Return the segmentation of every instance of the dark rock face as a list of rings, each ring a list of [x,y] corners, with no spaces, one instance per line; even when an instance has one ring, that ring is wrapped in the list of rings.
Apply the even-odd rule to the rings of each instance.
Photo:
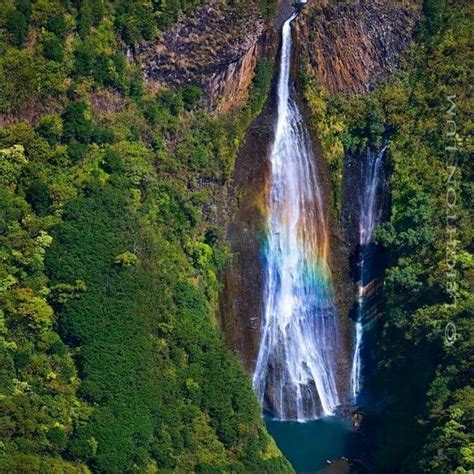
[[[327,2],[314,2],[310,8],[304,10],[297,23],[300,49],[300,53],[309,64],[320,82],[332,93],[347,92],[366,93],[381,81],[386,73],[399,65],[399,56],[409,43],[415,26],[420,14],[421,0],[402,1],[380,0],[352,0],[347,2],[339,2],[335,5],[331,5]]]
[[[269,150],[273,139],[276,108],[276,95],[273,89],[265,109],[247,131],[246,138],[238,156],[227,199],[227,207],[231,216],[228,228],[228,239],[232,252],[232,261],[220,276],[224,287],[220,297],[218,318],[229,346],[238,354],[249,372],[253,372],[258,351],[263,303],[264,281],[262,250],[265,236],[266,218],[266,196],[269,172]],[[419,12],[418,2],[370,2],[363,0],[340,3],[336,5],[316,4],[303,11],[296,23],[294,43],[297,55],[305,55],[320,80],[333,92],[365,92],[384,76],[390,68],[396,66],[399,54],[408,43]],[[349,276],[354,270],[350,255],[355,260],[358,214],[353,202],[360,185],[357,181],[359,170],[356,157],[349,157],[346,164],[344,185],[342,227],[333,208],[329,170],[316,137],[312,137],[329,221],[331,254],[330,263],[334,278],[336,302],[339,314],[344,356],[343,368],[338,376],[338,382],[347,381],[352,352],[353,323],[350,316],[354,297],[354,286]],[[280,36],[275,32],[292,11],[287,2],[281,9],[271,37],[270,55],[274,55]],[[303,115],[309,120],[304,104],[299,102]],[[296,61],[292,71],[296,78]],[[340,386],[342,394],[346,384]]]
[[[367,204],[364,200],[367,196],[368,177],[372,166],[374,157],[380,150],[366,149],[361,152],[347,155],[345,159],[343,185],[342,225],[345,239],[349,246],[350,272],[360,297],[360,303],[355,300],[349,316],[356,321],[359,317],[366,327],[361,354],[364,361],[364,375],[366,379],[370,379],[375,369],[376,364],[374,352],[378,332],[377,319],[382,309],[381,291],[386,261],[384,249],[377,245],[372,237],[367,241],[361,243],[360,236],[360,227],[364,222],[364,210],[367,211]],[[375,227],[388,220],[390,213],[390,191],[386,161],[382,160],[382,164],[375,184],[375,203],[372,210]],[[363,385],[362,398],[367,398],[369,390]]]
[[[364,175],[368,172],[367,167],[368,166],[366,157],[368,150],[363,150],[362,152],[347,154],[345,158],[343,177],[342,201],[343,201],[341,220],[343,225],[344,238],[348,243],[351,255],[354,255],[359,244],[359,225],[361,221],[361,205],[360,201],[363,191]],[[390,200],[388,174],[387,165],[384,163],[380,178],[380,185],[377,191],[377,201],[380,212],[379,222],[384,222],[388,220],[390,207]],[[374,154],[378,150],[371,150]]]
[[[273,139],[276,108],[276,84],[274,79],[271,93],[263,111],[247,130],[245,138],[238,155],[230,184],[223,205],[227,210],[222,213],[231,217],[226,223],[228,240],[232,254],[231,262],[221,273],[220,280],[223,285],[219,300],[218,319],[225,338],[229,346],[239,357],[248,371],[253,372],[259,345],[264,286],[262,250],[265,237],[266,217],[266,188],[268,184],[269,166],[268,156]],[[291,0],[280,0],[277,16],[272,26],[267,28],[266,35],[267,47],[266,53],[270,57],[276,57],[280,38],[279,31],[283,22],[292,14]]]
[[[264,288],[264,266],[263,253],[267,220],[267,197],[270,169],[269,155],[274,136],[274,129],[276,118],[276,83],[278,71],[276,71],[272,90],[268,101],[262,113],[247,130],[245,140],[240,150],[236,163],[229,194],[229,212],[231,216],[227,237],[232,251],[232,261],[222,273],[221,278],[224,288],[220,295],[219,308],[219,320],[228,344],[239,356],[250,373],[254,370],[259,347]],[[332,208],[330,171],[324,159],[318,138],[310,133],[313,144],[328,225],[330,245],[329,264],[333,274],[333,281],[340,328],[341,352],[337,376],[339,393],[344,394],[347,389],[347,382],[350,366],[353,323],[348,317],[354,289],[349,279],[349,267],[348,252],[339,223]],[[303,102],[298,99],[298,104],[305,121],[310,119],[309,114]],[[296,78],[296,53],[292,67],[292,76]],[[271,397],[267,396],[266,405],[271,412]],[[288,9],[280,18],[285,19],[292,10]]]
[[[232,260],[220,277],[225,289],[221,293],[219,304],[219,318],[222,329],[229,345],[239,356],[249,372],[253,372],[259,345],[264,286],[262,251],[266,221],[266,187],[268,183],[269,166],[268,155],[274,133],[274,97],[272,97],[261,116],[255,121],[247,131],[245,141],[239,153],[232,181],[232,190],[229,205],[231,209],[232,218],[228,230],[228,239],[232,252]]]

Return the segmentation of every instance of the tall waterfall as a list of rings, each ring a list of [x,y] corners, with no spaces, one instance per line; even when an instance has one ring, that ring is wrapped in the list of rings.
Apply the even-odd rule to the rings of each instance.
[[[360,182],[361,190],[359,200],[359,252],[358,267],[357,302],[356,336],[351,374],[352,397],[355,401],[362,387],[362,379],[363,363],[361,355],[367,323],[370,319],[370,314],[373,309],[371,298],[375,291],[375,266],[374,257],[376,257],[375,246],[373,240],[375,227],[379,224],[382,209],[378,199],[382,179],[383,159],[386,146],[377,152],[367,149],[365,156],[360,157],[362,161],[360,168]]]
[[[338,334],[331,273],[328,264],[328,238],[326,218],[323,210],[321,192],[310,138],[294,99],[290,79],[292,42],[290,25],[296,14],[283,25],[281,59],[278,86],[278,114],[274,141],[271,152],[271,173],[268,194],[268,233],[265,250],[266,257],[264,307],[260,346],[253,381],[256,392],[264,408],[277,418],[303,421],[331,414],[340,401],[336,385],[335,361],[337,357]]]

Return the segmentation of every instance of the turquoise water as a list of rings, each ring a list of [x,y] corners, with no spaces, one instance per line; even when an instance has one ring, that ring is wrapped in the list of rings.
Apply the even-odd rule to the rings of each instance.
[[[337,417],[328,417],[303,423],[288,421],[281,421],[265,418],[265,422],[268,430],[275,440],[280,449],[293,466],[297,473],[315,473],[327,466],[326,460],[338,459],[347,454],[349,436],[353,431],[350,422]]]

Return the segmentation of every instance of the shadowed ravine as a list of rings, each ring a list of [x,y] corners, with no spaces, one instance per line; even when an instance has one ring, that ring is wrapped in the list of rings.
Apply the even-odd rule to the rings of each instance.
[[[337,316],[332,285],[332,277],[328,262],[329,246],[327,223],[311,141],[295,100],[290,78],[290,70],[292,46],[291,23],[297,15],[293,15],[283,26],[281,58],[277,93],[278,111],[275,136],[270,155],[271,169],[268,197],[267,237],[265,244],[265,273],[264,310],[260,343],[254,378],[254,386],[263,407],[277,419],[305,421],[332,414],[342,398],[337,389],[336,378],[339,348]]]
[[[376,278],[377,262],[373,260],[377,257],[377,250],[374,244],[374,230],[379,223],[382,213],[380,194],[380,188],[382,183],[383,165],[383,160],[386,146],[376,152],[368,148],[365,155],[361,155],[360,176],[359,211],[359,238],[357,270],[358,275],[357,288],[356,327],[356,334],[351,377],[352,396],[355,403],[362,388],[364,369],[362,353],[364,342],[364,334],[371,329],[372,313],[376,310],[373,300],[377,290],[376,286],[378,282]]]

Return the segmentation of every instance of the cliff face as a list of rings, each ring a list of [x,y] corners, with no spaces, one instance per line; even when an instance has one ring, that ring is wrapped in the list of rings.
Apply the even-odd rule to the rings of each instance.
[[[224,288],[220,295],[218,317],[223,332],[229,346],[240,358],[249,372],[253,372],[259,345],[264,286],[264,280],[261,250],[265,236],[266,212],[265,197],[268,180],[269,165],[268,156],[273,137],[276,106],[276,82],[274,78],[270,94],[264,109],[247,130],[236,160],[225,206],[230,217],[227,227],[227,239],[232,252],[231,261],[222,272],[220,278]],[[283,22],[290,16],[293,9],[289,0],[279,1],[279,9],[272,28],[269,53],[272,57],[276,56],[279,40],[279,31]]]
[[[190,84],[201,86],[204,90],[209,107],[217,112],[226,111],[244,99],[253,76],[257,60],[268,52],[271,47],[273,30],[261,16],[257,5],[253,2],[244,7],[230,6],[221,0],[211,0],[198,8],[193,17],[187,17],[165,32],[159,42],[150,42],[139,47],[136,57],[141,64],[148,85],[152,88]]]
[[[299,53],[317,75],[319,81],[332,93],[345,92],[366,93],[381,81],[388,71],[398,66],[400,53],[406,48],[412,36],[414,27],[420,14],[421,1],[363,0],[352,0],[331,5],[327,2],[315,4],[304,11],[297,22]]]
[[[301,13],[294,25],[296,55],[310,65],[320,81],[332,92],[352,92],[363,93],[369,90],[393,67],[397,67],[399,56],[410,40],[419,12],[419,3],[371,2],[364,0],[356,2],[349,1],[335,5],[314,2]],[[263,113],[249,128],[237,160],[230,189],[230,212],[232,216],[228,231],[228,238],[233,254],[232,261],[220,277],[225,288],[220,297],[219,318],[230,347],[240,356],[249,371],[253,371],[259,344],[264,282],[262,254],[266,218],[264,202],[269,170],[268,154],[273,136],[276,104],[274,89]],[[337,305],[341,315],[341,327],[345,347],[350,350],[353,327],[349,317],[353,291],[349,276],[349,251],[343,230],[334,213],[329,210],[331,235],[331,266],[333,270]],[[317,138],[313,136],[326,200],[329,206],[331,193],[330,173]],[[292,10],[287,8],[279,16],[287,18]],[[296,76],[297,68],[296,60],[292,72]],[[281,27],[281,17],[276,28]],[[300,104],[307,116],[304,104]],[[280,41],[278,35],[274,43]]]

